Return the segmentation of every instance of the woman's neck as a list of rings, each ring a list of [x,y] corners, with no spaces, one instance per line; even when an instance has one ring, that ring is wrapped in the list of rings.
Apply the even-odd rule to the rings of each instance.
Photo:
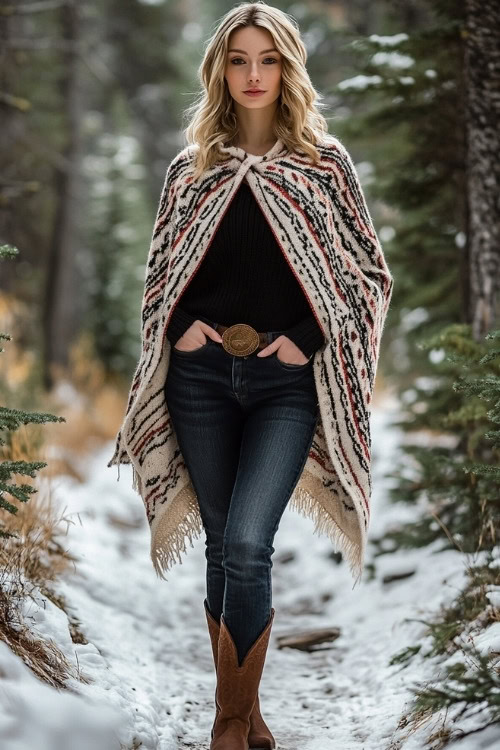
[[[273,147],[276,142],[276,138],[273,137],[271,141],[271,138],[267,143],[261,144],[243,143],[236,140],[230,145],[232,145],[238,148],[242,148],[245,152],[250,154],[259,156],[264,155]]]

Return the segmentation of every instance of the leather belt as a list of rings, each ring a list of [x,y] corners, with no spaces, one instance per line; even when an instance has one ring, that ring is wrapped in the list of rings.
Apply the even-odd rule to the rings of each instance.
[[[237,356],[247,356],[258,349],[261,349],[268,345],[268,338],[266,332],[257,332],[252,326],[242,323],[229,326],[225,326],[221,324],[216,325],[215,330],[222,335],[222,346],[229,354]]]

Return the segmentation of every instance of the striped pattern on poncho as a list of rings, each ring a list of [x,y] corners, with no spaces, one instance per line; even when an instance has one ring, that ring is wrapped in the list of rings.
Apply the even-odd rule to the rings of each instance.
[[[170,344],[165,334],[172,311],[209,249],[212,237],[245,175],[279,245],[304,292],[325,338],[325,345],[314,354],[313,367],[319,406],[319,420],[307,460],[288,505],[314,522],[314,533],[325,533],[347,561],[356,584],[361,579],[370,517],[371,475],[370,410],[383,328],[392,295],[393,283],[351,157],[337,137],[326,135],[317,146],[321,159],[316,166],[308,156],[289,151],[280,138],[265,156],[248,155],[241,147],[221,146],[222,158],[194,182],[192,166],[196,146],[187,146],[170,161],[161,195],[148,254],[142,307],[141,354],[132,380],[124,418],[109,465],[122,464],[133,464],[133,486],[143,499],[151,533],[151,558],[157,574],[161,579],[172,566],[203,531],[196,494],[176,438],[163,391],[170,360]]]

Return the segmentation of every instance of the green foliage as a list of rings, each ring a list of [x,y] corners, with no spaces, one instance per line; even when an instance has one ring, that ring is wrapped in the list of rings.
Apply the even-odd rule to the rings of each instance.
[[[2,244],[4,245],[0,245],[0,258],[9,258],[11,259],[17,256],[19,252],[17,248],[7,244]]]
[[[456,707],[450,727],[429,738],[429,742],[436,740],[432,747],[436,750],[443,747],[449,742],[500,721],[500,673],[496,648],[478,650],[473,637],[499,622],[499,610],[489,602],[488,593],[500,591],[500,566],[492,551],[487,551],[483,562],[470,564],[467,568],[467,581],[465,587],[449,605],[442,607],[432,621],[423,621],[426,626],[423,636],[431,641],[425,652],[422,644],[414,644],[394,654],[389,663],[393,665],[401,664],[405,669],[417,654],[427,659],[445,657],[451,663],[439,664],[438,677],[414,689],[414,701],[410,708],[411,718],[409,722],[417,727],[421,724],[423,715],[429,716],[441,710]],[[456,728],[459,720],[477,716],[482,725],[468,732]]]
[[[488,714],[485,720],[485,726],[500,721],[500,675],[492,667],[489,658],[472,647],[464,647],[464,653],[470,664],[461,662],[445,667],[446,672],[441,682],[433,686],[427,686],[418,691],[415,703],[415,711],[430,711],[435,712],[443,708],[448,708],[455,704],[462,704],[462,708],[455,716],[455,721],[472,715],[476,716],[488,706]],[[458,736],[466,736],[467,732],[460,732]],[[478,704],[481,708],[477,709]]]
[[[454,658],[451,664],[445,664],[437,680],[417,689],[413,709],[417,717],[421,712],[432,713],[457,705],[461,707],[454,715],[454,725],[460,719],[472,716],[479,716],[484,726],[500,721],[500,674],[495,648],[486,653],[477,648],[473,639],[474,634],[498,622],[498,608],[491,606],[487,595],[490,590],[498,591],[500,584],[500,568],[491,553],[487,553],[486,562],[468,567],[468,581],[464,591],[449,606],[442,609],[436,622],[430,623],[428,632],[432,640],[432,646],[427,656],[461,654],[461,660]],[[453,739],[465,736],[466,732],[461,731],[448,738]]]
[[[389,661],[389,665],[391,666],[399,664],[406,666],[421,649],[421,645],[418,644],[413,646],[409,646],[405,648],[393,655]]]
[[[490,332],[485,338],[485,344],[472,341],[469,327],[453,325],[446,328],[438,335],[420,343],[427,350],[439,349],[446,356],[435,364],[436,376],[413,388],[398,426],[409,432],[426,430],[426,444],[405,444],[400,448],[405,458],[390,476],[397,482],[389,491],[393,501],[425,505],[424,515],[418,520],[391,530],[384,539],[384,545],[378,542],[379,554],[387,551],[387,540],[393,549],[424,546],[439,539],[443,539],[443,548],[456,547],[466,553],[492,548],[497,542],[496,530],[500,524],[500,431],[490,429],[500,421],[500,351],[496,342],[500,336],[500,331]]]
[[[486,553],[486,563],[469,566],[467,583],[451,604],[424,624],[432,646],[424,653],[417,643],[393,655],[390,663],[408,665],[418,652],[426,658],[449,656],[461,649],[465,660],[446,665],[435,681],[415,690],[415,701],[411,708],[413,722],[418,723],[423,715],[462,704],[453,721],[480,713],[484,726],[500,720],[500,676],[495,656],[477,652],[473,644],[473,635],[499,620],[499,611],[490,604],[487,596],[488,590],[500,590],[500,568],[494,558],[500,524],[500,430],[490,428],[500,422],[500,330],[489,332],[482,343],[473,341],[469,326],[451,325],[420,343],[423,349],[440,353],[444,356],[434,363],[436,374],[418,385],[406,401],[403,417],[397,424],[408,432],[426,433],[428,444],[404,444],[401,449],[405,457],[396,471],[389,475],[398,481],[390,490],[393,502],[420,503],[424,512],[417,521],[391,530],[378,544],[380,554],[400,548],[423,546],[439,540],[443,542],[442,549],[456,546],[465,554]],[[451,731],[439,734],[436,750],[463,733]]]

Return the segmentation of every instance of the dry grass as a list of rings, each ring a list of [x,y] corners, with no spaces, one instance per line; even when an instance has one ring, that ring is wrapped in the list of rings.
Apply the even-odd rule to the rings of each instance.
[[[57,384],[47,399],[44,409],[65,418],[66,423],[49,423],[43,427],[45,443],[49,456],[49,465],[43,472],[44,476],[69,475],[82,482],[86,480],[85,469],[86,458],[116,436],[125,412],[126,394],[122,384],[111,385],[104,368],[100,362],[96,359],[91,338],[87,334],[83,334],[71,349],[69,371],[53,368]]]
[[[68,688],[65,684],[69,677],[88,682],[87,678],[69,662],[54,642],[45,640],[31,630],[23,615],[24,601],[31,598],[39,607],[41,595],[48,598],[67,613],[64,600],[53,592],[52,586],[75,560],[64,547],[63,540],[65,533],[64,524],[71,522],[58,512],[52,498],[50,481],[41,483],[36,479],[22,476],[23,483],[38,487],[38,492],[32,495],[27,503],[17,503],[18,510],[16,514],[2,513],[3,530],[15,535],[4,539],[0,548],[0,638],[19,656],[38,678],[57,688]],[[13,435],[9,454],[15,460],[44,460],[29,450],[29,428],[23,428]],[[74,642],[86,642],[79,630],[77,621],[70,616],[70,632]],[[25,430],[27,435],[18,435]]]
[[[72,677],[82,682],[91,682],[85,676],[68,661],[57,645],[52,640],[46,641],[32,633],[24,621],[21,612],[23,600],[31,596],[32,587],[20,577],[13,579],[3,570],[0,579],[0,638],[8,645],[12,652],[19,656],[23,661],[40,680],[56,688],[74,691],[66,685],[67,680]]]
[[[50,599],[65,611],[64,602],[53,593],[50,586],[67,567],[73,559],[64,549],[59,539],[61,519],[57,517],[52,503],[41,495],[34,494],[28,502],[22,505],[16,515],[6,514],[5,527],[18,535],[4,540],[0,549],[0,636],[14,653],[18,655],[39,679],[59,689],[66,688],[65,684],[69,677],[88,682],[86,678],[71,664],[53,641],[44,640],[30,630],[23,615],[24,601],[30,598],[39,606],[40,594]]]

